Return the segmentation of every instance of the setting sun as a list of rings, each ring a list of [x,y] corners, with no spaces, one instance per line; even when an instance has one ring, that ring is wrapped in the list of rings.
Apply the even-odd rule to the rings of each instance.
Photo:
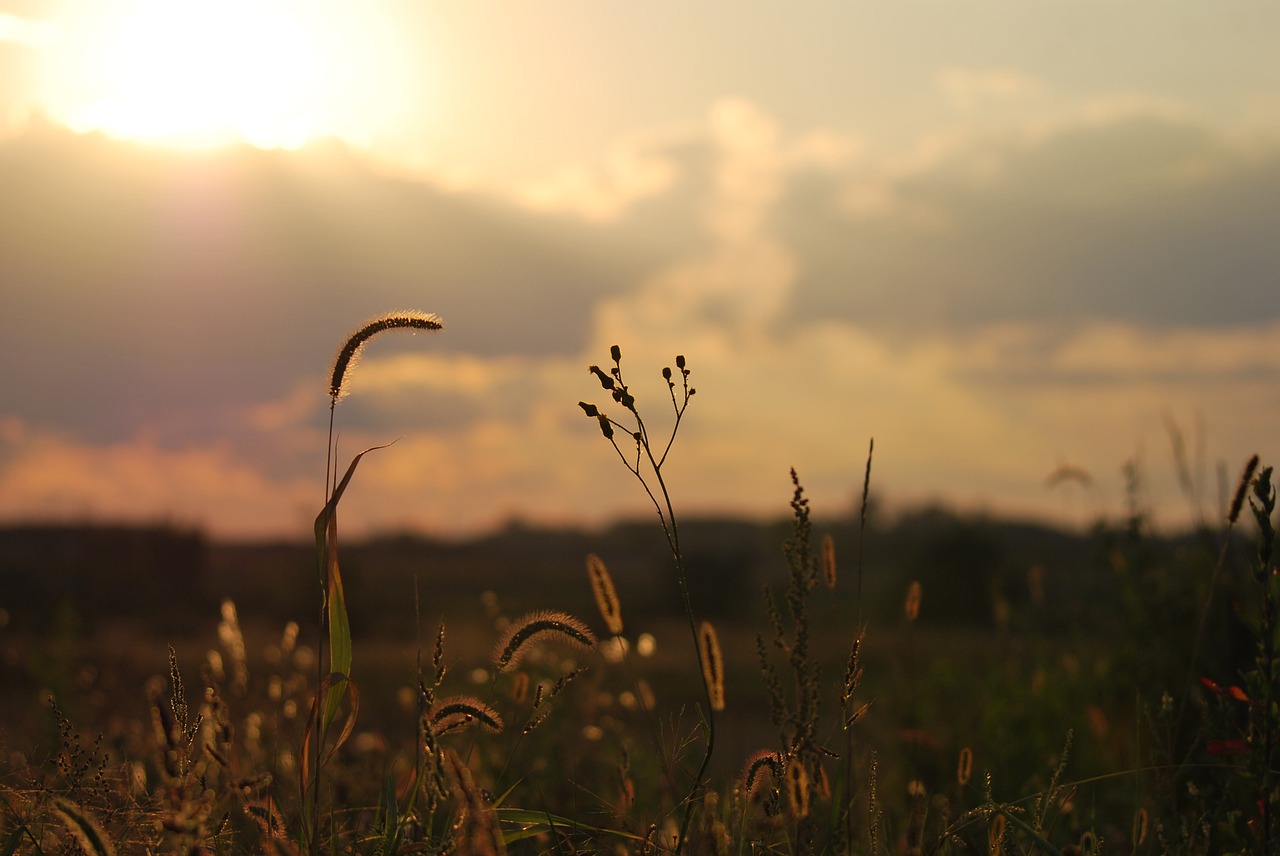
[[[98,130],[118,137],[202,146],[241,140],[262,147],[294,148],[317,136],[336,136],[363,143],[395,112],[396,52],[376,13],[352,3],[240,0],[212,3],[195,0],[142,0],[132,6],[82,11],[66,22],[57,50],[50,55],[51,109],[59,120],[79,131]]]

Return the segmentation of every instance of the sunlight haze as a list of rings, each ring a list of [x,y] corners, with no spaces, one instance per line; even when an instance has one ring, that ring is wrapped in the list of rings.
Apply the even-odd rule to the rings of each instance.
[[[396,119],[399,80],[407,71],[395,55],[406,47],[394,41],[384,17],[374,9],[347,2],[199,2],[195,0],[137,0],[118,4],[72,4],[57,26],[60,35],[46,52],[47,84],[44,107],[53,117],[78,131],[99,130],[121,138],[206,146],[238,140],[265,147],[296,148],[311,139],[328,135],[359,142]]]

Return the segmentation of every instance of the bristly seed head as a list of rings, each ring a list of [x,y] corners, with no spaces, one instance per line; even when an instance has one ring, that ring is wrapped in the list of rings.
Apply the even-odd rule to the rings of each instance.
[[[603,560],[595,553],[587,555],[586,564],[589,578],[598,609],[610,634],[616,636],[622,633],[623,625],[620,608],[620,602],[612,579]]]
[[[962,787],[967,784],[972,774],[973,758],[973,754],[971,748],[967,746],[961,749],[958,759],[957,770],[957,781]]]
[[[363,346],[370,338],[384,331],[393,329],[436,330],[442,329],[443,325],[439,318],[433,314],[416,311],[404,311],[391,313],[369,320],[346,339],[335,358],[330,378],[329,393],[334,404],[347,393],[347,377],[356,361]]]
[[[551,636],[581,648],[594,648],[597,641],[591,630],[580,620],[566,613],[550,611],[539,611],[525,616],[511,624],[500,638],[493,652],[493,662],[498,671],[505,672],[515,668],[521,661],[530,646],[538,639]]]
[[[721,650],[714,627],[710,622],[703,621],[699,631],[699,642],[704,680],[712,711],[723,711],[725,706],[724,681],[724,664]]]
[[[837,582],[837,571],[834,540],[830,533],[826,533],[823,538],[821,550],[821,559],[824,581],[828,589],[834,589]]]
[[[489,706],[472,696],[453,696],[437,702],[427,714],[435,734],[440,735],[471,726],[476,725],[495,733],[501,731],[504,726],[501,716]]]
[[[1228,523],[1233,525],[1237,520],[1241,511],[1246,494],[1259,464],[1259,456],[1255,454],[1248,460],[1231,503],[1228,518]]]
[[[775,786],[781,785],[783,778],[783,760],[778,753],[763,749],[755,752],[748,759],[739,777],[738,787],[748,799],[754,798],[760,791],[764,780],[764,774],[768,773],[772,778]]]
[[[800,759],[794,757],[787,765],[785,776],[786,793],[789,811],[793,818],[800,819],[808,817],[810,809],[810,782],[808,774]]]
[[[906,619],[909,623],[915,622],[918,617],[922,598],[922,588],[919,581],[912,581],[909,587],[904,607],[904,612]]]

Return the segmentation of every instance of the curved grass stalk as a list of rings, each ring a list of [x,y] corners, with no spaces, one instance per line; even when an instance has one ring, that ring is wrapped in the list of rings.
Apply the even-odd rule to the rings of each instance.
[[[344,699],[350,697],[353,704],[348,723],[339,739],[339,745],[353,725],[358,696],[350,674],[352,659],[351,635],[337,556],[337,505],[364,454],[386,446],[373,447],[355,455],[340,483],[337,479],[334,427],[336,405],[349,391],[350,376],[366,343],[380,333],[393,329],[440,330],[444,326],[437,316],[419,311],[398,311],[369,319],[349,335],[338,349],[330,371],[328,392],[330,399],[325,475],[325,500],[314,526],[318,578],[321,593],[319,613],[320,635],[317,662],[317,694],[307,731],[315,733],[314,747],[304,747],[302,769],[306,769],[308,756],[313,766],[311,783],[305,774],[301,777],[303,812],[302,835],[304,847],[317,853],[319,829],[318,813],[323,743]],[[329,645],[329,668],[327,676],[324,669],[324,645],[327,634]]]

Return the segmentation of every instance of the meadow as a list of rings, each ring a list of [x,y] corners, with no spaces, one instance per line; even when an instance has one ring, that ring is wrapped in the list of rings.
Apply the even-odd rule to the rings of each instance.
[[[866,472],[850,475],[862,503],[852,520],[812,510],[797,472],[776,525],[684,519],[664,477],[684,419],[696,419],[695,366],[682,355],[651,371],[667,380],[669,401],[636,401],[617,346],[585,379],[581,413],[600,427],[599,455],[630,471],[654,518],[597,532],[551,533],[514,527],[480,545],[433,543],[407,535],[338,548],[338,509],[364,453],[345,463],[326,456],[328,495],[310,544],[209,549],[188,533],[164,532],[95,577],[97,589],[77,608],[55,597],[70,584],[55,573],[22,576],[24,604],[5,605],[0,776],[0,853],[865,853],[1271,853],[1280,848],[1280,586],[1274,553],[1275,495],[1272,468],[1250,458],[1215,522],[1185,533],[1157,533],[1143,507],[1139,472],[1130,471],[1131,505],[1082,536],[928,509],[881,522],[874,499],[875,451],[869,437]],[[383,331],[439,329],[434,316],[404,312],[368,321],[341,345],[330,376],[331,426],[359,351]],[[33,535],[24,542],[37,561],[60,548]]]

